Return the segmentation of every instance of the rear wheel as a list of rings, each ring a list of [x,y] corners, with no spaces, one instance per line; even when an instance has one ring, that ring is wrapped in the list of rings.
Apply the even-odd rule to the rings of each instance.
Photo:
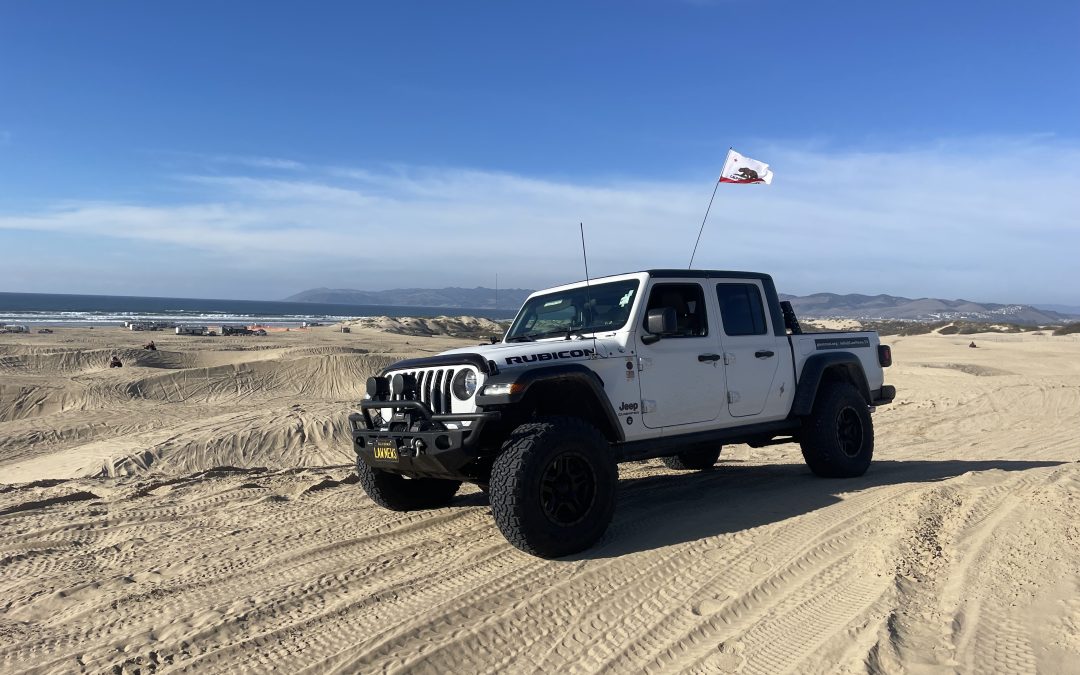
[[[868,405],[855,387],[847,382],[834,382],[821,392],[814,404],[811,416],[803,422],[800,444],[805,461],[814,474],[825,477],[856,477],[865,473],[872,460],[874,445],[873,425]]]
[[[614,513],[617,470],[606,441],[596,428],[577,418],[553,417],[518,426],[504,443],[492,469],[489,496],[496,523],[508,541],[523,551],[543,557],[559,557],[580,551],[592,545],[603,535]]]
[[[688,450],[675,455],[662,458],[663,463],[671,470],[704,470],[713,467],[720,455],[721,447]]]
[[[431,478],[407,478],[401,475],[371,468],[362,459],[357,458],[357,471],[360,484],[369,497],[380,506],[395,511],[408,511],[435,508],[447,505],[459,489],[461,482],[450,480]]]

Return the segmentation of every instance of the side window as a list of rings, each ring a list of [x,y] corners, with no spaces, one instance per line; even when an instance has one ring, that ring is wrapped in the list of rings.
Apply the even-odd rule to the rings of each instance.
[[[716,285],[724,333],[730,336],[763,335],[767,332],[764,308],[759,289],[755,284],[737,283],[721,283]]]
[[[693,283],[674,283],[670,284],[657,284],[652,287],[646,309],[646,316],[648,310],[667,307],[675,308],[677,323],[677,333],[669,337],[699,337],[708,335],[708,323],[705,306],[704,291],[700,284]]]

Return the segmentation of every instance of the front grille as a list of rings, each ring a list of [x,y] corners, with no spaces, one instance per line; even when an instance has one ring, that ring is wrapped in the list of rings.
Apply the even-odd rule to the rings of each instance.
[[[389,375],[399,374],[415,376],[417,382],[418,400],[429,406],[434,414],[451,414],[451,384],[456,370],[452,368],[431,368],[406,371],[400,371]],[[393,400],[404,400],[404,396],[399,394],[392,397]]]

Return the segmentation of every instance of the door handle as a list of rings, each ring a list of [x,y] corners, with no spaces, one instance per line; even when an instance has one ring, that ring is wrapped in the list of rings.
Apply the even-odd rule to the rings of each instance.
[[[717,354],[702,354],[698,356],[698,362],[714,362],[720,360],[721,356]]]
[[[755,357],[760,359],[769,358],[774,356],[774,352],[770,350],[763,350],[755,352]]]

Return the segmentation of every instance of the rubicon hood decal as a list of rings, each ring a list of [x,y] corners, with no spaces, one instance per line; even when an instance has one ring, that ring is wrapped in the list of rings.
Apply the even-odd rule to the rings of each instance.
[[[548,352],[544,352],[505,357],[505,362],[507,365],[514,364],[522,364],[540,361],[546,361],[560,359],[565,359],[582,358],[590,356],[594,353],[592,349],[570,349]]]
[[[573,341],[552,341],[510,344],[501,343],[447,351],[444,355],[467,352],[480,355],[485,359],[491,360],[501,367],[524,365],[539,362],[561,360],[588,359],[597,356],[604,356],[611,348],[601,342],[594,345],[594,340],[575,340]]]

